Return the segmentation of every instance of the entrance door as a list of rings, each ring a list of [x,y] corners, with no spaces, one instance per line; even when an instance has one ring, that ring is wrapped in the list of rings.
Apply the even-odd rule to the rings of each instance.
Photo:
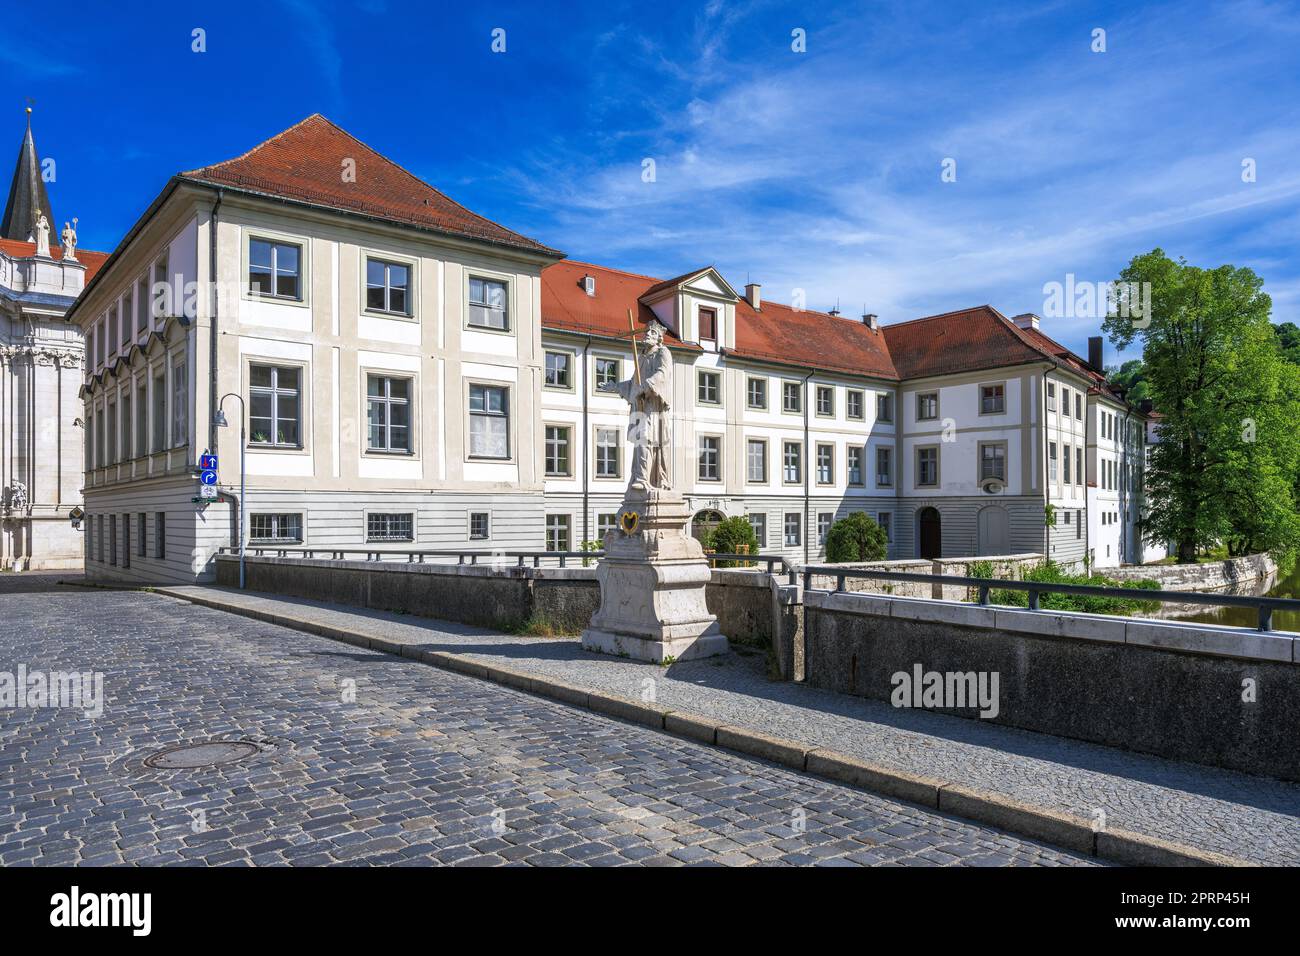
[[[998,506],[986,506],[978,512],[978,544],[977,553],[982,556],[1010,554],[1009,529],[1009,515],[1005,508]]]
[[[919,556],[924,559],[936,559],[942,556],[941,532],[941,520],[939,512],[934,507],[926,507],[920,511],[918,519],[919,527]]]

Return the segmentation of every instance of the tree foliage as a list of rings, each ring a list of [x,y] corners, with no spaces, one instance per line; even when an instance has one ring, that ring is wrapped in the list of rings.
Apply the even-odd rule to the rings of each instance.
[[[1142,530],[1148,539],[1175,541],[1179,561],[1193,561],[1201,551],[1223,542],[1231,555],[1266,550],[1288,558],[1300,542],[1300,517],[1297,513],[1297,476],[1300,472],[1300,432],[1294,425],[1300,406],[1300,369],[1284,361],[1278,335],[1270,323],[1271,299],[1262,290],[1263,280],[1250,269],[1225,265],[1209,270],[1172,260],[1159,248],[1134,258],[1118,277],[1124,283],[1150,283],[1151,314],[1140,318],[1110,316],[1103,328],[1120,349],[1140,340],[1143,347],[1143,378],[1156,409],[1163,415],[1146,476],[1148,511]]]
[[[756,534],[749,520],[742,516],[733,516],[723,520],[713,529],[706,545],[720,554],[734,554],[741,553],[758,554],[760,549]],[[722,560],[716,564],[720,567],[740,566],[743,562]]]
[[[828,561],[834,563],[884,560],[887,555],[887,536],[883,528],[864,512],[854,512],[833,524],[828,533],[825,546]]]

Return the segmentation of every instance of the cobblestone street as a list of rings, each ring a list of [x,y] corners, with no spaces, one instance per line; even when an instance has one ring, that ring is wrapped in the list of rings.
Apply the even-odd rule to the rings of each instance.
[[[102,671],[104,678],[104,714],[93,719],[71,709],[21,708],[4,711],[0,755],[0,864],[383,865],[685,865],[1095,865],[1098,861],[847,788],[478,680],[151,594],[53,587],[56,577],[1,575],[0,672]],[[257,752],[239,762],[199,770],[153,769],[143,761],[160,750],[214,738],[251,741]]]

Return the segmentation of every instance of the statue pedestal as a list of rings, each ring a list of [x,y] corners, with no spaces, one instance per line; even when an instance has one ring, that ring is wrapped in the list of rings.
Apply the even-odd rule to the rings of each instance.
[[[691,514],[680,494],[661,491],[629,491],[620,510],[620,526],[624,512],[634,512],[639,516],[636,531],[630,535],[619,529],[605,536],[605,555],[597,570],[602,599],[600,608],[581,637],[584,649],[646,661],[685,660],[726,653],[729,643],[706,606],[705,589],[711,575],[700,543],[685,531]]]

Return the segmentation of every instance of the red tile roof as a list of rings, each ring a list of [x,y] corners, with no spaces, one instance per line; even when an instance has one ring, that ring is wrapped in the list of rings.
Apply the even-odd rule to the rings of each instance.
[[[240,156],[178,175],[182,179],[266,194],[323,207],[377,217],[389,221],[557,257],[561,253],[472,212],[316,113]],[[341,174],[346,159],[355,160],[355,181],[345,183]]]
[[[89,282],[108,258],[110,253],[98,252],[79,248],[76,253],[77,261],[82,263],[86,269],[84,283]],[[0,250],[12,258],[26,258],[35,256],[36,244],[32,242],[0,239]],[[52,244],[50,250],[53,259],[60,260],[64,257],[62,248]]]
[[[1023,331],[988,304],[977,307],[883,326],[884,337],[900,377],[905,379],[948,374],[1041,361],[1047,356],[1026,337]]]

